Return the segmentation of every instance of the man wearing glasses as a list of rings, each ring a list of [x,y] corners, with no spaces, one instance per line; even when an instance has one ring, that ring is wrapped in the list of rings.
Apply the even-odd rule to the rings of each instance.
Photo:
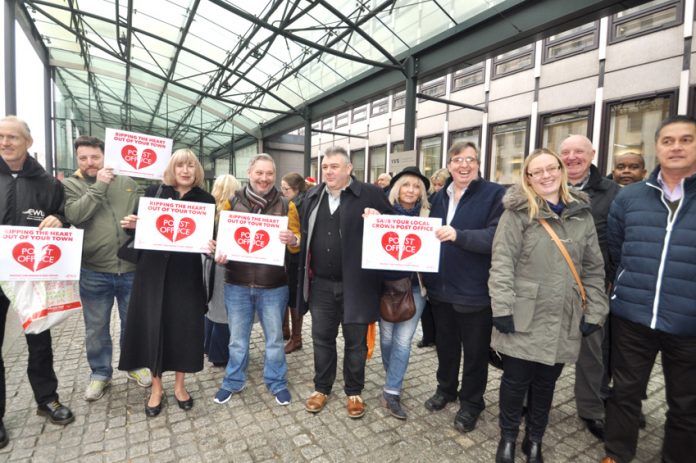
[[[438,358],[437,381],[438,385],[435,394],[424,403],[429,411],[442,410],[448,403],[459,399],[460,408],[454,419],[454,427],[461,432],[469,432],[474,429],[479,416],[485,407],[483,398],[487,384],[488,354],[492,325],[491,304],[487,286],[494,233],[503,210],[502,199],[505,191],[502,186],[482,179],[479,170],[479,153],[475,144],[461,141],[449,149],[447,167],[451,176],[443,188],[432,198],[431,217],[442,218],[443,226],[436,230],[436,236],[441,242],[439,273],[425,273],[424,277],[432,307],[437,334],[436,347]],[[460,386],[458,377],[463,352],[464,368]]]
[[[597,232],[599,244],[605,262],[605,277],[607,289],[613,279],[608,255],[607,236],[607,219],[611,203],[620,190],[619,185],[601,175],[599,169],[592,164],[595,154],[591,141],[583,135],[570,135],[560,144],[559,153],[567,169],[569,184],[588,194],[591,200],[591,211]],[[589,431],[599,439],[603,439],[604,431],[604,400],[608,394],[608,342],[604,341],[604,335],[607,327],[582,338],[580,354],[576,366],[575,392],[578,415],[585,423]]]

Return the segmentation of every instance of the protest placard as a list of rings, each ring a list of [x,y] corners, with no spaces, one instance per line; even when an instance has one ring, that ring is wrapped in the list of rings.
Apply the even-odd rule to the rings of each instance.
[[[228,260],[252,263],[259,263],[280,266],[284,265],[284,259],[286,246],[280,242],[280,232],[288,227],[288,216],[275,216],[226,211],[222,211],[220,215],[217,240],[216,255],[226,255]]]
[[[172,153],[172,139],[114,129],[107,128],[105,132],[105,166],[111,167],[116,174],[149,179],[161,179]]]
[[[440,227],[442,222],[440,218],[430,218],[388,215],[373,215],[364,218],[364,227],[362,257],[362,268],[405,271],[437,272],[439,268],[440,242],[435,235],[435,230]]]
[[[79,229],[47,228],[40,230],[34,227],[0,226],[0,281],[33,281],[66,280],[79,280],[82,250],[83,230]]]
[[[208,253],[208,243],[213,237],[215,214],[215,208],[214,204],[144,197],[139,199],[138,216],[134,244],[135,249],[142,249],[181,252]]]

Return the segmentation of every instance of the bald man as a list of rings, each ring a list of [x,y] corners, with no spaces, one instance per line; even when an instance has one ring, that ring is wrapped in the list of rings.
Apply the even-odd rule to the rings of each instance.
[[[592,164],[596,153],[590,140],[582,135],[570,135],[560,144],[559,153],[567,169],[569,184],[588,194],[591,199],[591,210],[597,231],[599,243],[604,258],[607,289],[613,278],[608,256],[607,237],[607,219],[611,203],[620,190],[620,186],[601,175],[597,167]],[[576,380],[575,384],[576,406],[579,416],[585,423],[589,431],[599,439],[604,439],[604,418],[605,414],[604,401],[608,392],[608,344],[604,342],[604,334],[606,330],[599,330],[582,339],[580,354],[576,366]]]

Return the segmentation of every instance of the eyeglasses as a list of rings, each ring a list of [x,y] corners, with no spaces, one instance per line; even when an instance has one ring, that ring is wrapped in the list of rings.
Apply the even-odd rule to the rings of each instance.
[[[459,157],[454,157],[450,159],[450,163],[455,164],[462,164],[466,163],[468,165],[473,164],[477,162],[477,158],[469,156],[465,157],[457,156]]]
[[[551,176],[556,175],[561,169],[561,165],[555,165],[553,166],[549,166],[545,168],[541,169],[537,169],[531,172],[526,173],[528,176],[535,179],[539,179],[543,177],[545,172]]]

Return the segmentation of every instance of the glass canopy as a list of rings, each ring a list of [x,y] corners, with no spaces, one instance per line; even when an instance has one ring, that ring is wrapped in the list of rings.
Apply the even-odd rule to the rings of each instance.
[[[332,89],[374,67],[404,69],[396,56],[504,1],[500,0],[256,0],[28,0],[23,3],[50,52],[50,61],[66,114],[83,133],[97,133],[109,126],[172,137],[176,144],[202,148],[205,154],[244,136],[259,137],[261,124],[283,114],[298,114],[304,102]]]

